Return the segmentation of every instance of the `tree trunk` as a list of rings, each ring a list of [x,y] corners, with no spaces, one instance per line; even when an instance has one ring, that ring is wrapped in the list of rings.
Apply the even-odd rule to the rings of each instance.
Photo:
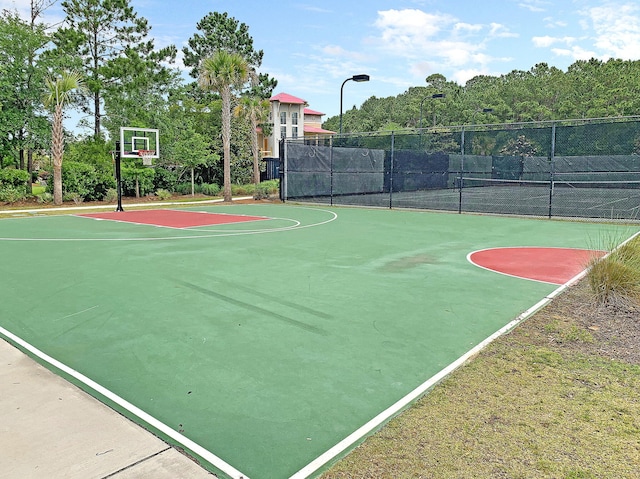
[[[52,132],[52,149],[51,153],[53,158],[53,166],[54,186],[53,188],[54,204],[61,205],[63,201],[62,190],[62,174],[61,169],[62,165],[64,133],[63,128],[63,110],[61,104],[57,104],[54,112]]]
[[[259,165],[260,157],[260,152],[258,142],[258,136],[257,129],[258,127],[257,120],[253,114],[251,121],[252,125],[251,146],[253,157],[253,181],[256,186],[260,183],[260,169]]]
[[[193,197],[195,196],[195,192],[194,169],[195,168],[191,167],[191,196]]]
[[[100,96],[97,91],[94,95],[94,138],[96,139],[100,138],[100,125],[101,121],[100,106]]]
[[[27,170],[29,174],[29,176],[27,182],[28,188],[27,192],[28,194],[32,194],[33,190],[33,183],[32,178],[33,178],[32,174],[33,168],[33,151],[30,147],[27,152]]]
[[[232,202],[230,166],[230,146],[231,124],[231,91],[228,87],[221,90],[222,104],[222,129],[223,151],[223,198],[225,202]]]

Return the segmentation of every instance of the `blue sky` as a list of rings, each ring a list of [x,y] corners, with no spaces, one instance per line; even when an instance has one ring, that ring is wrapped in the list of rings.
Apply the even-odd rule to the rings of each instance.
[[[248,25],[256,49],[265,50],[261,70],[276,78],[279,83],[275,93],[285,92],[307,100],[310,108],[326,113],[325,119],[340,112],[340,87],[343,81],[355,74],[366,73],[372,77],[369,83],[348,82],[344,88],[344,111],[372,96],[383,97],[398,95],[412,86],[423,86],[428,75],[438,73],[461,84],[478,74],[501,75],[516,69],[527,70],[542,61],[564,70],[577,59],[600,58],[640,59],[640,3],[636,0],[376,0],[327,0],[320,2],[301,0],[271,2],[247,0],[131,0],[138,14],[149,20],[157,47],[175,43],[179,50],[196,31],[196,23],[211,11],[225,12]],[[0,7],[26,11],[30,0],[0,0]],[[63,16],[59,3],[48,10],[44,20],[52,23]]]

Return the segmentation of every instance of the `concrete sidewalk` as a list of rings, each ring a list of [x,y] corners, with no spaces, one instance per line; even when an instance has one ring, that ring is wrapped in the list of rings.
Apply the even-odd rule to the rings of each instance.
[[[135,478],[168,479],[211,479],[216,477],[166,443],[42,366],[4,340],[0,339],[0,467],[0,479],[83,479],[96,478],[131,479]]]

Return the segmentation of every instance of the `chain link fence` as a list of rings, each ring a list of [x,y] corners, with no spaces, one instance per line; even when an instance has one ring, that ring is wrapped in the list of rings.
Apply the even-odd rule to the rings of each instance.
[[[281,150],[281,200],[286,201],[302,201],[335,205],[356,205],[395,208],[409,208],[546,217],[600,218],[614,220],[640,220],[640,117],[614,118],[514,124],[463,126],[406,131],[291,139],[284,140]]]

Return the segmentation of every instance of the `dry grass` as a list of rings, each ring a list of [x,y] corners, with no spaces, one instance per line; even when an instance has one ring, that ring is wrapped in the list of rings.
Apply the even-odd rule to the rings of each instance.
[[[587,277],[595,298],[599,304],[639,301],[640,297],[640,238],[636,238],[614,251],[602,260],[594,260],[590,266],[590,270]]]

